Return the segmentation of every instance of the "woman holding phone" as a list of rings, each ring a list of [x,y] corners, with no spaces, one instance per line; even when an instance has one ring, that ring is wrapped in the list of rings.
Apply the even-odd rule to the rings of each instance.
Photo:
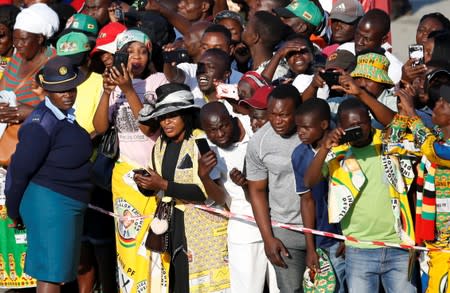
[[[154,212],[156,205],[155,201],[142,195],[137,189],[132,179],[132,170],[145,167],[150,159],[153,146],[159,134],[155,128],[139,124],[137,119],[139,112],[145,104],[154,104],[155,98],[155,89],[159,86],[168,82],[163,74],[156,72],[153,68],[150,58],[152,45],[148,36],[139,30],[127,30],[116,36],[117,52],[113,55],[120,56],[112,67],[107,67],[103,76],[104,80],[104,90],[94,117],[93,123],[97,133],[103,134],[113,125],[117,131],[119,143],[119,158],[113,170],[112,181],[113,204],[115,213],[126,216],[140,217]],[[118,270],[120,280],[132,280],[130,291],[136,291],[139,283],[143,290],[149,277],[149,253],[141,253],[139,249],[142,243],[149,224],[149,219],[141,218],[127,222],[125,226],[123,221],[116,221],[116,246],[118,263],[134,269],[132,271]]]
[[[158,197],[158,205],[175,205],[170,214],[164,218],[170,223],[166,230],[168,234],[168,250],[160,255],[164,265],[158,264],[159,258],[152,255],[152,267],[161,267],[163,271],[160,275],[169,277],[162,282],[169,283],[169,292],[207,292],[211,288],[229,288],[229,278],[218,279],[213,277],[213,273],[228,276],[228,267],[225,261],[226,255],[226,229],[227,221],[222,218],[197,209],[186,203],[202,204],[208,199],[218,203],[224,202],[225,190],[215,181],[220,177],[217,158],[214,152],[202,147],[207,152],[202,154],[195,142],[206,135],[195,127],[195,113],[198,108],[194,103],[194,97],[187,85],[172,83],[159,87],[156,92],[158,98],[153,109],[149,107],[142,109],[140,119],[141,123],[158,122],[161,128],[161,134],[156,142],[148,171],[150,176],[135,174],[134,179],[140,188],[157,191]],[[158,221],[154,220],[149,231],[150,239],[156,231]],[[193,285],[199,279],[210,280]],[[171,260],[169,269],[167,269],[168,263],[164,260]],[[154,249],[148,240],[148,248]],[[225,233],[214,233],[221,230]]]

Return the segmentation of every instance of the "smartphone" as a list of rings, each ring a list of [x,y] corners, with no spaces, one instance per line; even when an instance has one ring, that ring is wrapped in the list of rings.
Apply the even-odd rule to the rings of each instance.
[[[221,83],[217,85],[216,90],[217,96],[220,98],[227,98],[232,99],[238,101],[239,99],[238,93],[238,89],[237,84],[229,84]]]
[[[123,63],[126,68],[128,64],[128,57],[129,57],[128,53],[120,52],[121,51],[114,53],[114,61],[113,66],[117,68],[122,75],[124,74],[121,64]]]
[[[139,192],[140,192],[145,196],[151,196],[155,194],[155,192],[154,190],[150,190],[146,189],[143,188],[138,185],[137,185]],[[133,171],[135,174],[139,174],[145,177],[147,177],[151,176],[149,172],[146,170],[142,168],[138,169],[134,169]]]
[[[339,76],[342,75],[338,72],[332,71],[326,71],[324,72],[319,72],[319,74],[324,80],[330,88],[334,85],[339,85]]]
[[[411,46],[410,44],[408,48],[409,52],[409,58],[414,60],[413,66],[424,64],[424,49],[423,45],[416,44],[412,44]]]
[[[147,177],[151,176],[149,172],[146,170],[142,168],[140,169],[135,169],[132,171],[136,174],[143,175],[141,176]]]
[[[344,130],[345,132],[345,134],[341,137],[340,142],[340,144],[356,141],[362,138],[363,136],[362,130],[360,126],[356,126],[354,127],[348,128]]]
[[[170,51],[164,51],[163,53],[163,57],[164,63],[173,63],[175,62],[177,64],[185,62],[189,62],[190,60],[188,53],[186,49],[176,49],[178,50]]]
[[[123,22],[124,18],[124,14],[121,7],[119,6],[115,8],[114,12],[115,18],[116,16],[117,21],[122,22]]]
[[[199,150],[200,154],[203,155],[210,151],[211,150],[207,141],[205,138],[198,138],[200,139],[196,139],[195,141]]]

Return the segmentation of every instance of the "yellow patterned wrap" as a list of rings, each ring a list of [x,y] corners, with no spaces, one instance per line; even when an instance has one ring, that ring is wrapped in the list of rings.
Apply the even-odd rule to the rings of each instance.
[[[206,293],[213,292],[218,292],[229,288],[230,284],[228,263],[227,238],[227,229],[228,223],[227,219],[220,216],[214,215],[202,210],[196,209],[182,201],[176,199],[176,208],[184,211],[185,231],[187,242],[187,252],[189,264],[189,280],[190,292]],[[195,143],[196,138],[204,137],[204,133],[199,130],[195,130],[189,139],[183,141],[177,163],[178,167],[187,155],[192,160],[192,168],[181,169],[177,168],[175,171],[174,181],[178,183],[197,184],[206,195],[204,187],[198,175],[198,163],[199,153]],[[155,145],[154,152],[155,170],[161,175],[162,161],[166,145],[161,139],[158,139]],[[171,197],[168,193],[165,197]]]

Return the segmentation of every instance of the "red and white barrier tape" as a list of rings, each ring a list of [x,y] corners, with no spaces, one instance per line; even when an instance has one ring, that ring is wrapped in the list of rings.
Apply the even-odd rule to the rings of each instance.
[[[383,247],[389,247],[405,249],[412,249],[420,251],[438,251],[450,253],[450,249],[433,248],[404,244],[392,243],[380,241],[369,241],[359,240],[353,237],[307,228],[299,225],[286,224],[275,221],[272,221],[272,226],[275,227],[286,229],[303,233],[308,233],[312,234],[356,243],[373,245]],[[192,205],[196,208],[213,213],[218,214],[226,218],[243,220],[249,222],[256,223],[254,217],[235,213],[203,205]],[[149,218],[153,218],[153,215],[139,216],[131,217],[133,216],[122,216],[89,204],[89,208],[116,218],[120,221],[142,219]]]

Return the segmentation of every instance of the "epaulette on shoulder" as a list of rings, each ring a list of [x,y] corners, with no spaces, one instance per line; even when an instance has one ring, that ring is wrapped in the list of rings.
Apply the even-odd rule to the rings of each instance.
[[[28,123],[37,123],[41,125],[46,131],[48,135],[50,135],[54,127],[58,121],[58,120],[51,112],[48,108],[44,107],[38,107],[32,112],[30,117],[29,118]]]

